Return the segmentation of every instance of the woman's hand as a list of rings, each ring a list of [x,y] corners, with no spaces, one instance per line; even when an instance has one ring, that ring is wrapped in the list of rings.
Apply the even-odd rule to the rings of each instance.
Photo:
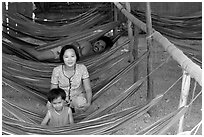
[[[86,104],[82,104],[84,105],[79,108],[82,109],[84,111],[88,109],[89,108],[91,104],[89,103],[84,103]]]

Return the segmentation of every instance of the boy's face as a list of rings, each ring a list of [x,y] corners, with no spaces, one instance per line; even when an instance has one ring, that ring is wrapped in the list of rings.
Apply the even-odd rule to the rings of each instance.
[[[61,97],[62,96],[58,97],[58,98],[53,100],[52,103],[53,109],[54,107],[56,111],[61,111],[63,109],[64,101]]]

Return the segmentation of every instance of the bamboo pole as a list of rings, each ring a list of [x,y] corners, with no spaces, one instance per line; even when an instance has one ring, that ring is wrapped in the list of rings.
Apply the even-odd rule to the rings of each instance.
[[[128,25],[127,24],[128,28],[128,37],[130,40],[129,50],[130,52],[129,61],[132,62],[133,62],[134,58],[133,60],[133,48],[134,44],[133,33],[132,26],[132,22],[128,19],[127,23]],[[127,11],[130,12],[131,12],[131,10],[130,3],[128,2],[125,3]]]
[[[139,30],[137,26],[135,24],[134,27],[134,36],[133,34],[134,40],[133,53],[132,52],[134,60],[137,60],[138,58],[138,52],[139,38]],[[133,74],[134,72],[133,76],[134,75],[133,81],[136,82],[137,81],[139,76],[139,72],[138,65],[135,66],[133,72],[134,70]]]
[[[191,61],[182,51],[177,48],[166,38],[160,33],[154,30],[152,35],[153,39],[160,43],[163,47],[173,58],[173,59],[177,61],[181,67],[182,68],[188,72],[192,79],[193,77],[199,84],[202,88],[202,69],[196,64]],[[144,23],[136,18],[131,13],[127,12],[125,8],[118,2],[114,2],[115,6],[129,19],[142,30],[146,32],[146,27],[145,23]]]
[[[147,29],[146,28],[147,32],[147,50],[150,51],[150,52],[147,57],[147,75],[151,73],[150,72],[152,71],[153,65],[152,67],[153,62],[152,53],[151,49],[153,48],[152,42],[152,38],[150,37],[152,33],[152,26],[151,13],[150,2],[146,2],[146,19],[147,27],[146,25]],[[154,97],[153,84],[153,80],[151,76],[148,76],[147,79],[147,100],[148,102],[152,100]]]
[[[118,21],[118,11],[117,7],[114,6],[114,4],[113,4],[113,8],[114,12],[113,10],[114,14],[113,12],[114,17],[114,21]],[[113,29],[113,34],[114,36],[117,35],[117,27],[115,27],[114,31]],[[118,46],[118,41],[116,41],[116,46]]]
[[[2,21],[6,22],[6,20],[7,20],[5,15],[6,9],[6,3],[4,2],[2,2]],[[3,30],[7,32],[6,28],[4,27],[3,26]]]
[[[190,87],[190,81],[191,79],[189,74],[184,70],[183,71],[182,85],[181,92],[179,106],[178,108],[180,108],[186,105],[187,103],[188,96]],[[183,131],[183,125],[184,119],[184,115],[180,118],[179,123],[178,133],[184,132]]]

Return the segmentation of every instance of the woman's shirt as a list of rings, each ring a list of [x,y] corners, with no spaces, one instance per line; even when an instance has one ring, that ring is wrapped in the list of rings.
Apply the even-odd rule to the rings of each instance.
[[[60,65],[54,68],[52,74],[51,83],[53,84],[57,84],[59,88],[60,88],[64,89],[67,95],[68,97],[69,95],[69,89],[70,91],[70,95],[71,97],[79,94],[82,92],[83,92],[82,81],[84,79],[89,78],[89,74],[87,69],[85,65],[83,64],[76,64],[75,69],[75,73],[69,78],[64,74],[63,65]]]
[[[48,114],[50,115],[50,120],[48,124],[50,126],[55,127],[64,126],[70,124],[69,117],[69,111],[71,111],[69,107],[63,107],[63,109],[60,113],[56,112],[57,111],[53,108],[48,110]]]

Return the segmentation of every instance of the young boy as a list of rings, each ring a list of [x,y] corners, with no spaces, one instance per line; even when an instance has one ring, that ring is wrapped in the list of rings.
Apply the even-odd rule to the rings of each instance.
[[[51,104],[52,106],[53,107],[48,110],[46,115],[42,122],[41,121],[41,125],[46,125],[54,127],[64,126],[69,124],[73,124],[74,122],[71,108],[64,105],[65,103],[66,94],[64,90],[60,88],[55,88],[51,90],[50,91],[48,94],[48,100]]]

